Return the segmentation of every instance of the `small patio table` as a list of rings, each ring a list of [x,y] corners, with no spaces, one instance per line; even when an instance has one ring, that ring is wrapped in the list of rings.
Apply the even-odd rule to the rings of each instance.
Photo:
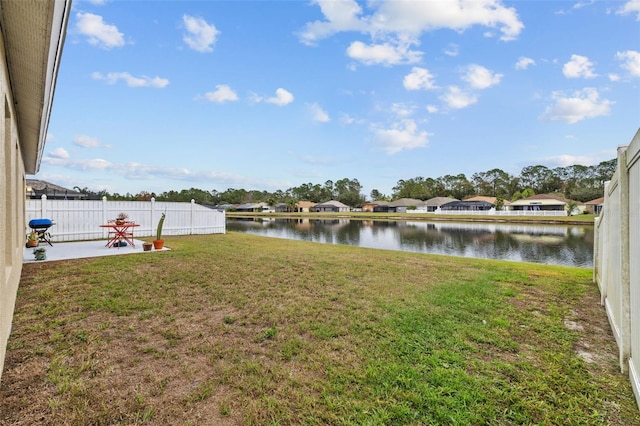
[[[135,248],[133,228],[140,226],[140,225],[134,222],[126,222],[122,223],[110,222],[109,223],[100,225],[99,226],[103,228],[109,228],[108,240],[105,246],[109,248],[113,247],[118,242],[118,249],[120,246],[119,242],[123,240]]]

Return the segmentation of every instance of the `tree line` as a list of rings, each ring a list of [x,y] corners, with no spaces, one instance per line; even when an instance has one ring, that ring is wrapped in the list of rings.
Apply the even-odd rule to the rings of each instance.
[[[384,200],[389,201],[401,198],[411,198],[426,200],[435,197],[449,197],[461,199],[477,195],[490,196],[513,201],[531,195],[553,193],[570,200],[584,202],[603,196],[605,182],[609,180],[615,171],[617,160],[613,159],[591,166],[575,165],[564,167],[549,168],[542,165],[524,167],[518,176],[514,176],[498,168],[475,173],[469,179],[465,174],[447,175],[436,178],[418,176],[410,179],[400,179],[392,189],[392,194],[384,194],[376,189],[372,190],[368,198],[362,193],[362,186],[357,179],[344,178],[337,181],[328,180],[322,184],[306,183],[286,190],[268,191],[229,188],[221,192],[214,190],[208,191],[194,188],[177,191],[168,191],[158,194],[143,191],[137,194],[110,194],[105,191],[94,192],[86,188],[74,188],[91,199],[98,199],[104,196],[116,200],[148,200],[153,197],[159,201],[189,202],[193,199],[197,203],[205,205],[238,204],[257,202],[265,202],[271,205],[282,203],[289,204],[304,200],[319,203],[331,200],[336,200],[353,207],[360,207],[368,200],[377,201]]]

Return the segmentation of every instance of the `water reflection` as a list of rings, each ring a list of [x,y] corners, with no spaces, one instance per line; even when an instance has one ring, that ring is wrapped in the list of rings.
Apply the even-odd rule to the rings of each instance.
[[[430,253],[479,258],[486,258],[585,267],[592,267],[593,251],[593,227],[580,226],[490,224],[446,222],[406,221],[366,221],[343,219],[320,220],[310,219],[244,219],[228,218],[226,230],[252,233],[266,236],[334,244],[344,244],[372,248]]]

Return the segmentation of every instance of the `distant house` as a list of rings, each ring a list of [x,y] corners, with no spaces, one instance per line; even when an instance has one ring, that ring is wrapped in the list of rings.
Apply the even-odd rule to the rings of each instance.
[[[406,198],[400,198],[389,203],[390,208],[394,209],[395,212],[403,213],[409,210],[413,210],[419,207],[424,205],[424,201],[418,199]]]
[[[214,207],[215,208],[219,210],[234,210],[236,205],[232,204],[224,203],[226,204],[220,204]]]
[[[275,206],[275,212],[290,212],[305,213],[309,213],[316,204],[310,201],[300,201],[295,203],[293,209],[290,204],[286,203],[280,203]]]
[[[364,204],[363,203],[362,210],[364,212],[373,212],[375,207],[379,205],[381,204],[379,203],[386,203],[383,201],[371,201],[373,202],[368,202]]]
[[[596,199],[589,201],[585,203],[585,209],[586,213],[591,214],[599,215],[601,212],[603,207],[604,201],[604,197],[601,197]]]
[[[390,202],[384,201],[377,201],[376,203],[371,206],[372,210],[371,211],[379,213],[387,213],[387,212],[391,211]],[[395,212],[395,209],[391,210]]]
[[[308,213],[312,211],[313,207],[316,206],[316,203],[309,201],[300,201],[295,204],[295,211],[298,212]]]
[[[472,196],[474,197],[469,197],[464,199],[463,201],[485,201],[491,203],[495,205],[497,204],[498,197],[484,196]],[[508,200],[503,199],[503,206],[506,206],[510,204],[510,201]]]
[[[275,207],[275,212],[277,213],[290,212],[290,206],[286,203],[277,203]]]
[[[402,199],[395,200],[391,202],[381,201],[377,201],[375,206],[373,204],[372,210],[375,212],[387,213],[394,212],[405,212],[408,210],[413,210],[424,205],[424,203],[422,200],[409,198],[400,198]]]
[[[235,207],[235,211],[240,212],[272,212],[275,210],[266,203],[262,202],[260,203],[249,203],[241,204]]]
[[[443,205],[456,201],[460,201],[456,199],[448,197],[434,197],[424,202],[423,206],[419,207],[417,210],[429,212],[434,212]]]
[[[336,200],[331,200],[324,203],[317,204],[312,208],[314,212],[348,212],[350,209],[350,207]]]
[[[508,206],[509,210],[520,211],[524,210],[527,211],[564,211],[569,200],[563,198],[555,195],[547,194],[538,194],[512,202]]]
[[[440,208],[441,211],[486,211],[490,210],[496,206],[493,203],[486,201],[463,200],[465,201],[454,201],[441,205]]]
[[[35,179],[26,179],[27,195],[30,199],[40,198],[44,195],[46,195],[47,199],[66,200],[75,200],[82,199],[86,197],[83,193],[60,186],[46,181]]]

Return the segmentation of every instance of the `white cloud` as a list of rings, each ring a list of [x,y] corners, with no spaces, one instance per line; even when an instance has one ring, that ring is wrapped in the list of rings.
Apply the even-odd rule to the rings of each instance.
[[[418,62],[421,60],[422,52],[409,49],[411,45],[403,44],[404,45],[388,43],[367,45],[359,41],[355,41],[347,48],[347,55],[351,58],[359,61],[367,65],[371,65],[380,64],[388,66],[390,65],[407,64]]]
[[[203,18],[184,15],[183,20],[186,30],[186,34],[183,35],[183,41],[192,49],[199,52],[212,52],[217,36],[221,33],[216,29],[215,25],[207,23]]]
[[[593,64],[587,57],[573,54],[569,62],[565,63],[563,67],[563,74],[568,78],[593,78],[597,76],[593,71]]]
[[[582,165],[586,166],[593,165],[598,163],[592,157],[586,156],[564,155],[558,155],[554,156],[546,157],[542,159],[545,163],[553,165],[559,167],[565,167],[573,165]]]
[[[278,88],[276,91],[276,96],[265,99],[264,98],[264,102],[274,104],[280,106],[284,106],[292,102],[293,102],[294,98],[293,94],[282,88]],[[262,100],[260,97],[258,100]]]
[[[439,98],[446,103],[448,107],[456,109],[460,109],[465,108],[477,102],[477,97],[473,94],[462,91],[459,87],[455,86],[450,86],[445,94]]]
[[[91,4],[96,5],[104,5],[106,4],[106,0],[88,0]]]
[[[412,106],[401,103],[393,103],[391,106],[391,111],[397,116],[402,118],[403,117],[407,117],[413,114],[415,108]]]
[[[313,103],[308,105],[309,108],[311,112],[313,120],[318,122],[322,122],[325,123],[330,121],[330,118],[327,112],[324,110],[322,108],[318,103]]]
[[[299,37],[304,44],[314,44],[319,40],[340,32],[352,31],[370,34],[378,38],[386,36],[400,39],[406,35],[418,36],[424,32],[447,28],[460,32],[476,25],[480,25],[499,30],[502,40],[512,40],[518,37],[524,26],[518,18],[516,9],[503,6],[497,0],[452,1],[425,1],[399,0],[384,2],[379,1],[369,2],[368,6],[375,9],[371,15],[364,16],[362,9],[355,0],[312,0],[314,4],[319,5],[325,20],[307,23]]]
[[[438,88],[433,81],[434,77],[428,69],[417,67],[413,67],[411,73],[405,76],[403,80],[403,84],[406,90],[418,90],[422,89],[427,90]]]
[[[285,184],[276,182],[265,182],[262,178],[258,179],[215,171],[202,171],[194,172],[186,168],[176,168],[155,166],[134,162],[119,163],[101,159],[71,159],[61,154],[56,158],[50,153],[41,161],[46,164],[65,168],[71,170],[86,172],[104,172],[103,182],[109,176],[122,176],[131,180],[167,179],[179,181],[187,181],[218,185],[224,187],[266,187],[280,188]]]
[[[391,129],[373,128],[376,142],[380,145],[385,152],[389,154],[394,154],[404,150],[410,150],[427,146],[429,134],[425,131],[419,131],[414,120],[410,119],[405,119],[400,122],[395,124]]]
[[[556,121],[563,121],[570,124],[576,123],[585,119],[608,115],[610,112],[611,106],[614,102],[605,99],[600,100],[598,91],[594,88],[585,88],[568,96],[561,92],[553,92],[552,99],[556,102],[552,105],[547,107],[541,118],[545,120]]]
[[[616,52],[616,59],[621,62],[621,67],[630,73],[631,76],[636,77],[640,77],[640,52],[631,50],[623,52]]]
[[[107,49],[115,47],[120,47],[125,44],[123,34],[119,31],[115,25],[110,25],[103,22],[103,18],[101,16],[90,13],[76,13],[76,28],[80,34],[87,36],[90,44]]]
[[[640,21],[640,0],[628,0],[616,13],[620,15],[633,14],[637,14],[636,19],[636,20]]]
[[[105,75],[99,72],[93,72],[91,75],[94,80],[105,80],[109,84],[114,84],[121,80],[122,80],[126,83],[128,87],[143,87],[164,88],[169,84],[169,80],[164,78],[143,76],[135,77],[127,72],[108,73]]]
[[[80,146],[86,148],[96,148],[102,146],[102,145],[98,139],[85,135],[79,135],[74,138],[73,142],[75,145]]]
[[[64,148],[60,147],[48,153],[50,154],[49,155],[49,156],[56,159],[66,159],[70,158],[68,153]]]
[[[439,112],[439,108],[435,105],[427,105],[426,110],[430,113],[435,113]]]
[[[520,57],[516,63],[515,68],[517,70],[526,70],[529,66],[534,65],[535,65],[535,61],[533,59],[526,57]]]
[[[619,75],[614,73],[610,73],[609,75],[608,73],[608,77],[610,81],[615,82],[620,81],[620,77]]]
[[[448,47],[444,49],[444,53],[448,56],[455,57],[457,57],[459,53],[459,46],[456,44],[451,43]]]
[[[216,90],[211,92],[207,92],[205,95],[206,99],[212,102],[221,103],[232,101],[237,101],[238,97],[236,93],[227,85],[216,85]]]
[[[461,78],[465,81],[474,89],[486,89],[499,83],[504,75],[495,73],[484,67],[473,63],[466,68],[466,74]]]
[[[361,124],[365,124],[366,122],[365,120],[361,119],[351,116],[348,114],[342,114],[340,118],[340,123],[344,125]]]
[[[311,0],[320,7],[322,13],[327,21],[318,21],[307,23],[305,30],[299,34],[301,41],[308,45],[313,45],[319,40],[330,36],[338,32],[345,31],[364,31],[368,28],[366,22],[358,17],[362,12],[362,10],[355,0]]]

